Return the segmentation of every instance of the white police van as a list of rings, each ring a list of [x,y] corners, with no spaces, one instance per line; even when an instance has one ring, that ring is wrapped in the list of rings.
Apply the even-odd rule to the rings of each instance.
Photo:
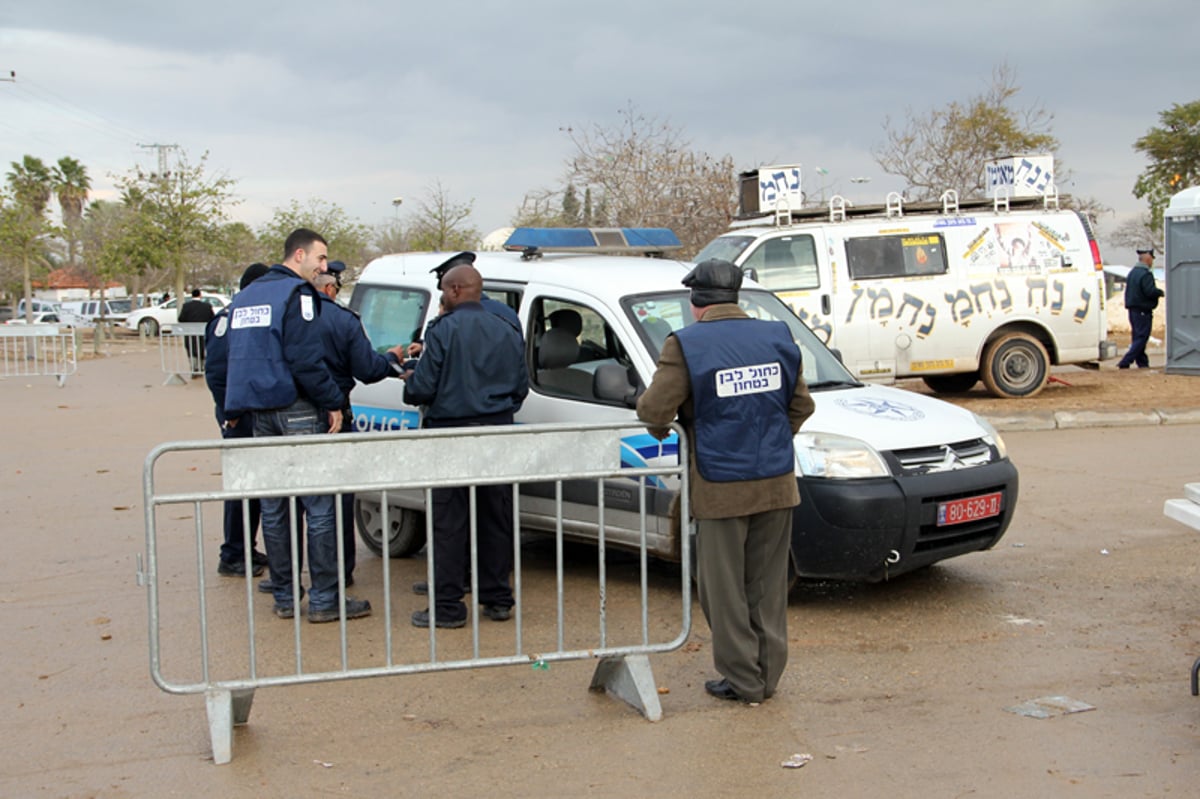
[[[996,544],[1011,520],[1018,496],[1018,475],[996,430],[975,414],[933,398],[885,386],[861,384],[778,297],[748,280],[740,293],[740,304],[752,317],[781,320],[788,324],[803,355],[803,372],[817,409],[795,438],[795,470],[803,502],[796,511],[793,538],[794,574],[804,577],[879,580]],[[580,254],[604,239],[652,241],[649,246],[621,247],[621,252],[663,250],[671,231],[518,229],[506,245],[521,252],[479,253],[476,263],[489,296],[516,308],[523,323],[531,391],[517,417],[518,423],[628,421],[621,461],[635,467],[678,455],[675,441],[660,445],[635,418],[636,397],[651,381],[660,348],[670,332],[692,323],[688,291],[680,282],[692,265],[663,259]],[[362,272],[351,301],[378,351],[416,339],[436,312],[440,295],[432,271],[447,254],[391,254],[372,261]],[[402,387],[394,380],[355,388],[351,398],[357,431],[416,428],[419,410],[403,403]],[[624,478],[604,485],[607,542],[617,546],[638,546],[637,480]],[[390,552],[395,556],[414,554],[424,543],[423,500],[419,492],[389,494]],[[678,561],[681,547],[668,516],[675,489],[659,480],[647,494],[655,517],[649,521],[649,549],[654,556]],[[564,529],[574,539],[596,538],[596,483],[564,484]],[[522,522],[524,529],[554,531],[553,486],[522,485]],[[355,517],[363,541],[378,554],[383,541],[379,495],[358,495]]]
[[[1060,207],[1052,185],[1044,195],[959,202],[955,191],[946,192],[939,203],[907,204],[894,192],[885,204],[855,207],[835,196],[826,208],[791,208],[774,189],[776,178],[799,168],[764,168],[743,173],[742,212],[729,231],[709,243],[695,259],[720,258],[734,262],[783,299],[827,345],[839,351],[854,376],[877,383],[918,376],[935,392],[966,392],[982,379],[989,392],[1002,397],[1033,396],[1046,385],[1052,364],[1093,364],[1116,355],[1116,345],[1107,339],[1104,280],[1098,245],[1085,216]]]

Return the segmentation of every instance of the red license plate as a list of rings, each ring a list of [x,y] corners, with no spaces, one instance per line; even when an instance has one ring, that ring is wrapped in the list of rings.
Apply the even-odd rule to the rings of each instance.
[[[996,516],[1002,512],[1002,492],[995,492],[989,494],[973,497],[965,498],[938,504],[937,509],[937,526],[946,526],[969,522]]]

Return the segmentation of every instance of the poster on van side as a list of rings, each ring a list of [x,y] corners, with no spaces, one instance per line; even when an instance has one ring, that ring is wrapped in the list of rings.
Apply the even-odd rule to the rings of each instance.
[[[1031,220],[1019,220],[993,223],[982,227],[975,237],[969,242],[962,256],[971,271],[984,271],[1002,274],[1039,274],[1061,268],[1068,262],[1064,256],[1065,244],[1063,235],[1042,223]]]

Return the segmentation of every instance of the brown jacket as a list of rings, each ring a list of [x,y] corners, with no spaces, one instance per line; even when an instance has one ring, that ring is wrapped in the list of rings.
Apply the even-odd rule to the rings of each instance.
[[[681,347],[673,334],[665,340],[651,385],[638,400],[637,413],[640,420],[646,423],[651,434],[661,439],[668,434],[667,426],[678,416],[687,431],[692,456],[690,466],[692,516],[698,519],[728,518],[795,506],[800,500],[794,473],[769,478],[732,482],[709,482],[699,475],[694,454],[694,415],[690,377]],[[789,406],[788,415],[793,435],[813,412],[814,404],[801,373]],[[736,304],[720,304],[708,307],[700,322],[704,324],[718,323],[722,320],[749,318]]]

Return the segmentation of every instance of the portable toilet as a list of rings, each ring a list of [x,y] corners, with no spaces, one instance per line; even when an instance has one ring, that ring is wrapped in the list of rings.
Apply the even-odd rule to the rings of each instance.
[[[1200,375],[1200,187],[1192,187],[1173,195],[1164,214],[1166,319],[1165,323],[1166,351],[1165,373]]]

